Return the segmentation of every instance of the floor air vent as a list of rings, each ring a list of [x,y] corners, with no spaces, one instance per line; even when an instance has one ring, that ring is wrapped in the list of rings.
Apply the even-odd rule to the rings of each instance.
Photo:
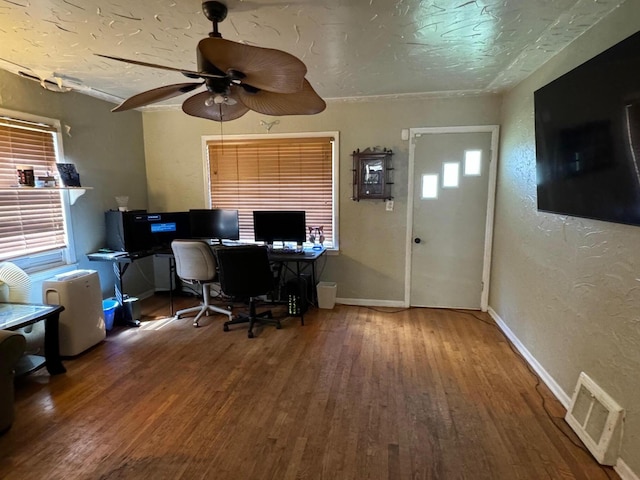
[[[570,406],[567,412],[565,419],[587,447],[599,463],[606,465],[615,465],[621,440],[624,411],[617,403],[588,376],[583,371],[579,377]]]

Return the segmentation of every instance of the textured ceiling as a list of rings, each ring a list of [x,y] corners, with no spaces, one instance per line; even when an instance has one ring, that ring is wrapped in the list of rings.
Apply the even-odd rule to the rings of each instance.
[[[367,96],[447,92],[493,92],[515,85],[624,1],[622,0],[294,0],[227,0],[229,14],[218,28],[225,39],[283,50],[301,58],[308,67],[307,78],[324,99]],[[0,68],[16,73],[20,71],[51,81],[50,88],[61,85],[115,102],[148,89],[186,81],[180,73],[126,64],[97,57],[95,52],[196,71],[196,46],[213,28],[203,14],[200,0],[0,0]],[[164,103],[178,105],[186,98],[181,96]]]

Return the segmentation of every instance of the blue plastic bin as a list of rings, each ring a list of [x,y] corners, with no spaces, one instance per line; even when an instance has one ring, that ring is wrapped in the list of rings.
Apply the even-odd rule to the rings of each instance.
[[[113,299],[106,299],[102,301],[104,316],[105,323],[105,327],[107,331],[111,330],[113,327],[115,314],[116,310],[119,305],[118,301]]]

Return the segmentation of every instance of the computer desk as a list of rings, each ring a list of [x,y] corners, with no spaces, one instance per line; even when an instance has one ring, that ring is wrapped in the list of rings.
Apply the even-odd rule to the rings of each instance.
[[[91,261],[98,261],[111,262],[115,278],[114,288],[115,292],[115,297],[120,306],[124,307],[123,277],[129,266],[136,260],[154,255],[154,252],[138,252],[134,253],[122,252],[94,252],[87,254],[87,258]],[[128,310],[123,308],[123,319],[126,325],[134,327],[140,326],[140,321],[137,319],[130,318]]]
[[[312,283],[311,287],[312,297],[312,303],[316,303],[317,299],[317,295],[315,287],[317,282],[316,273],[316,262],[326,251],[325,247],[315,248],[304,249],[303,253],[282,253],[275,249],[269,251],[269,258],[273,263],[277,263],[283,268],[295,275],[300,288],[299,295],[306,296],[304,289],[304,284],[301,280],[303,275],[307,270],[311,269],[311,277]],[[304,310],[300,310],[301,325],[304,325]]]
[[[151,256],[156,256],[169,259],[169,291],[170,315],[173,316],[173,291],[175,271],[175,260],[171,250],[152,251],[132,253],[122,252],[96,252],[87,254],[87,258],[92,261],[107,261],[112,263],[116,281],[114,285],[115,296],[120,305],[124,306],[123,297],[123,277],[128,268],[134,261]],[[326,248],[306,248],[302,253],[280,252],[276,249],[269,250],[269,257],[270,261],[277,264],[282,268],[293,274],[298,281],[300,288],[300,296],[306,296],[304,285],[301,281],[303,274],[310,269],[312,282],[312,303],[317,302],[315,286],[317,282],[316,275],[316,261],[326,252]],[[126,308],[124,322],[129,326],[140,326],[138,319],[127,318]],[[300,311],[301,325],[304,325],[304,310]],[[211,245],[215,253],[216,243]],[[240,244],[235,242],[230,246]]]

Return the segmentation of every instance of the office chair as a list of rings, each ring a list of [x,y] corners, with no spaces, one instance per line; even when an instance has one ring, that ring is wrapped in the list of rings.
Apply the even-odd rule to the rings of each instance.
[[[178,239],[172,241],[171,246],[174,255],[177,275],[182,281],[192,284],[200,284],[202,288],[203,303],[199,306],[185,309],[176,312],[176,318],[189,313],[198,312],[193,322],[194,327],[198,327],[200,318],[205,314],[207,315],[211,312],[219,313],[228,316],[231,321],[232,315],[229,310],[210,304],[210,285],[217,282],[217,264],[216,259],[210,247],[206,242],[199,240],[186,240]]]
[[[243,297],[249,299],[249,314],[242,314],[231,320],[224,323],[223,330],[229,332],[229,325],[249,322],[248,338],[254,338],[253,328],[256,323],[275,325],[279,330],[281,327],[279,319],[274,319],[270,310],[256,314],[256,300],[258,296],[267,294],[273,291],[275,287],[273,274],[271,268],[266,247],[254,245],[219,247],[215,249],[219,267],[219,279],[222,290],[226,295],[234,297]]]

